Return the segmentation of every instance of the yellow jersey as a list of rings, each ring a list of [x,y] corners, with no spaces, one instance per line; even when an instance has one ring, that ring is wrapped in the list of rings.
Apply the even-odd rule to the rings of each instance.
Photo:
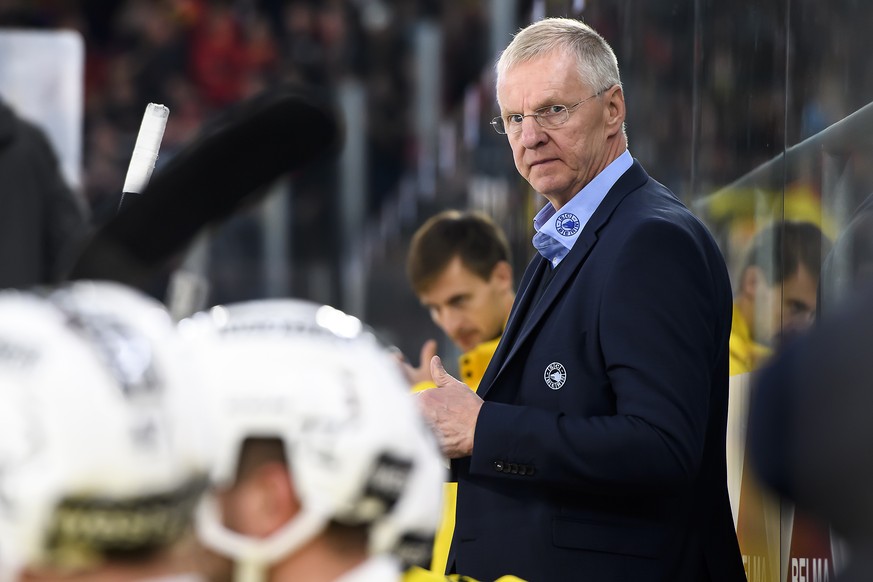
[[[445,572],[455,524],[455,516],[457,497],[457,482],[445,482],[443,490],[443,516],[436,533],[431,568],[432,572],[440,574]],[[484,342],[460,356],[459,361],[459,379],[476,391],[487,367],[495,352],[500,338]],[[413,392],[417,392],[434,387],[433,382],[421,382],[412,387]],[[461,577],[461,581],[468,580]]]
[[[771,349],[754,341],[748,324],[735,303],[733,310],[732,324],[729,342],[730,361],[729,368],[729,375],[732,376],[753,371],[772,353]]]

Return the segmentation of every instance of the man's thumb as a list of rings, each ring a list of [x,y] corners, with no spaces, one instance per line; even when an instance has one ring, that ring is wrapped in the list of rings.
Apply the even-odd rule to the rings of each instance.
[[[453,379],[451,375],[447,373],[443,365],[439,356],[435,355],[431,358],[430,365],[431,375],[435,384],[439,387],[448,384],[451,379]]]

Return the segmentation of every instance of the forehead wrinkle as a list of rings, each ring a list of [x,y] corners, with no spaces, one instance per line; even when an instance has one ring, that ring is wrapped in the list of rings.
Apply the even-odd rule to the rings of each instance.
[[[543,81],[538,85],[533,85],[529,75],[523,75],[521,69],[530,64],[535,65],[544,61],[540,60],[520,64],[506,72],[497,89],[497,101],[502,114],[532,112],[545,106],[557,104],[570,105],[564,102],[569,98],[569,94],[576,89],[584,92],[585,86],[581,79],[577,80],[566,71],[557,70],[553,67],[545,67],[553,73],[558,73],[557,77],[539,68],[535,69],[535,75]],[[501,94],[505,97],[521,96],[522,106],[530,106],[519,111],[511,110],[504,105]],[[509,78],[514,76],[516,76],[510,83]]]

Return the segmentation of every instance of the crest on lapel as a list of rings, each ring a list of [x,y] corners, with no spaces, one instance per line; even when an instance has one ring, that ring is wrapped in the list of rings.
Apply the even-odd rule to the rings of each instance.
[[[547,366],[544,372],[544,380],[548,387],[553,390],[558,390],[564,385],[567,375],[565,367],[560,362],[553,362]]]

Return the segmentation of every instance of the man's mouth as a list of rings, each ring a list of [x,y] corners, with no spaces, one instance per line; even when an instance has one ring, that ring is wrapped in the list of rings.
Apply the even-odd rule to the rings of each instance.
[[[476,337],[474,333],[467,333],[463,334],[460,334],[455,337],[455,343],[459,345],[465,351],[470,349],[476,345]]]

